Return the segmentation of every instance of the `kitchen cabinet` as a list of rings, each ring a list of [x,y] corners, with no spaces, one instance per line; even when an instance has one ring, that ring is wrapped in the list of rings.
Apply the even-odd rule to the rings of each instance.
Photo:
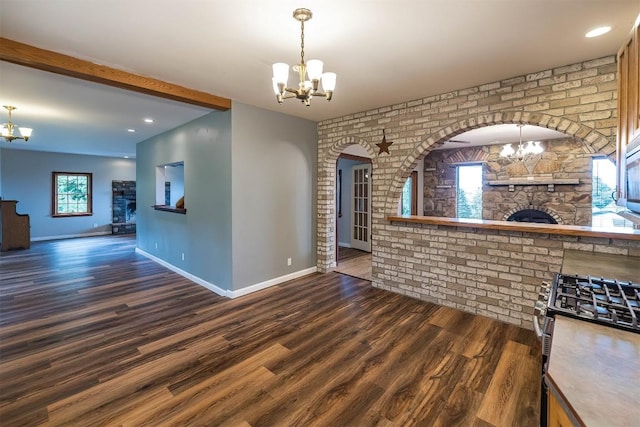
[[[567,414],[553,393],[549,393],[548,402],[548,427],[573,427],[574,423],[572,422]]]
[[[618,107],[617,146],[617,197],[618,204],[624,206],[626,202],[626,178],[625,161],[628,145],[640,137],[640,20],[636,20],[635,26],[617,54],[617,73]]]

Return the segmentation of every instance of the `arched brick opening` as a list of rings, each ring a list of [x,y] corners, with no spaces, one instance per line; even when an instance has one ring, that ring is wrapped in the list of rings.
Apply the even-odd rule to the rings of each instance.
[[[331,148],[324,153],[324,157],[318,159],[318,174],[317,181],[318,185],[317,210],[317,267],[319,272],[327,272],[335,263],[335,251],[336,239],[335,234],[336,212],[335,200],[336,176],[336,164],[338,157],[348,146],[356,144],[362,146],[367,152],[372,161],[372,178],[376,167],[376,152],[370,143],[363,139],[356,137],[345,137],[333,144]],[[372,195],[376,192],[376,182],[373,178]],[[372,199],[372,212],[374,208],[375,199]]]
[[[561,117],[552,116],[547,114],[516,111],[518,112],[498,112],[470,117],[448,126],[442,128],[428,137],[414,148],[413,152],[406,157],[401,166],[396,172],[390,184],[386,193],[384,212],[388,214],[394,214],[393,210],[400,198],[402,188],[410,173],[415,167],[420,159],[426,155],[434,145],[452,138],[462,133],[476,128],[509,123],[533,125],[553,129],[579,139],[588,147],[595,152],[603,154],[614,160],[616,148],[614,139],[609,139],[599,132],[592,128],[575,121]]]

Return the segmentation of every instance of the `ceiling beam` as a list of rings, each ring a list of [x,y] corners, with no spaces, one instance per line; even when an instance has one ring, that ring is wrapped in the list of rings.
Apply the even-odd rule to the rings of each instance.
[[[172,100],[223,111],[231,108],[231,99],[221,97],[152,78],[131,73],[66,55],[25,44],[12,40],[0,37],[0,60],[76,78]]]

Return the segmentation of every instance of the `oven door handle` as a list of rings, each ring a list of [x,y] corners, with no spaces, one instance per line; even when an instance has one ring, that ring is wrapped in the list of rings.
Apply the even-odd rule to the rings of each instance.
[[[536,335],[540,340],[542,337],[542,331],[539,324],[538,320],[538,316],[535,315],[535,314],[531,317],[533,317],[533,323]]]

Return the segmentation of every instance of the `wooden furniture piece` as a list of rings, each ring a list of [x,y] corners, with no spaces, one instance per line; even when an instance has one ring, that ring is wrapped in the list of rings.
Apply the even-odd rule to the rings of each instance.
[[[0,230],[0,251],[7,251],[13,249],[28,249],[30,246],[30,220],[29,215],[16,213],[16,205],[18,202],[14,200],[0,200],[0,221],[1,225]]]
[[[617,80],[618,102],[617,147],[617,196],[618,204],[624,206],[626,199],[626,176],[625,162],[628,145],[640,138],[640,25],[638,21],[617,54]]]

